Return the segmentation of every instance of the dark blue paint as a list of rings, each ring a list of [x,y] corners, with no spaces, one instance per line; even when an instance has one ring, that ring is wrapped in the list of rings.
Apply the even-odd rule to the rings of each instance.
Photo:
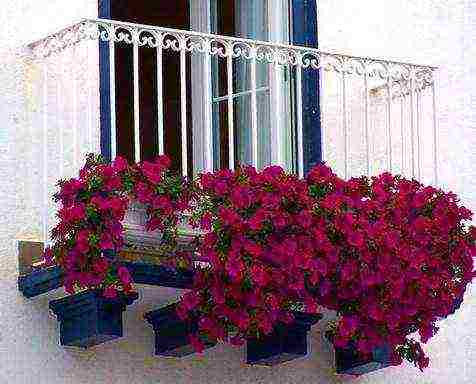
[[[321,129],[319,95],[320,84],[319,73],[314,69],[304,69],[302,72],[302,95],[304,162],[304,172],[307,173],[311,167],[322,161],[321,137]],[[292,35],[294,44],[304,46],[318,48],[317,17],[317,7],[316,0],[292,0]]]
[[[111,103],[110,84],[110,73],[109,68],[110,64],[109,43],[99,39],[99,68],[100,114],[100,147],[102,156],[108,161],[111,161],[111,114],[110,107]],[[98,7],[98,14],[100,18],[111,19],[111,13],[110,0],[100,0]]]
[[[61,267],[57,266],[47,268],[34,270],[30,274],[21,276],[18,277],[18,289],[26,298],[31,298],[36,296],[61,287],[63,282],[63,271]]]
[[[193,283],[194,272],[186,270],[179,270],[169,267],[138,262],[119,262],[129,270],[134,283],[184,289],[191,288]],[[18,277],[18,289],[25,297],[31,298],[58,288],[62,286],[64,274],[62,268],[58,266],[36,270],[29,274]]]
[[[184,289],[191,288],[193,283],[194,274],[193,271],[183,270],[178,270],[174,268],[158,265],[154,265],[145,263],[133,262],[123,262],[122,264],[128,268],[132,278],[135,283],[168,287]]]
[[[386,345],[373,349],[372,355],[366,358],[359,354],[354,347],[339,348],[335,348],[335,366],[337,374],[346,374],[358,376],[364,374],[384,368],[392,365],[390,361],[391,351],[390,347]]]
[[[253,339],[247,340],[246,357],[247,364],[268,365],[274,365],[308,355],[308,333],[312,325],[318,322],[323,316],[319,314],[308,314],[300,312],[294,312],[295,319],[294,322],[288,325],[282,324],[277,325],[271,334],[266,335],[259,339]]]
[[[197,321],[188,323],[181,320],[176,313],[176,302],[167,306],[145,314],[145,318],[153,327],[155,335],[155,355],[181,357],[193,354],[194,350],[189,341],[189,335],[191,332],[196,333],[198,329]],[[202,338],[206,348],[211,348],[217,344],[209,341],[206,338]]]
[[[73,295],[57,300],[51,301],[49,305],[50,309],[55,313],[60,323],[60,344],[63,346],[72,346],[86,348],[112,340],[123,336],[122,312],[138,297],[137,293],[132,294],[127,296],[121,295],[114,299],[108,299],[103,297],[101,291],[88,291]]]

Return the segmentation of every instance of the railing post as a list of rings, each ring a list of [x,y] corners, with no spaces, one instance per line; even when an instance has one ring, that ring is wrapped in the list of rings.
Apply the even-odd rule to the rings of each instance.
[[[179,41],[180,45],[180,78],[181,108],[181,150],[182,174],[185,178],[188,174],[188,160],[187,137],[187,117],[186,94],[186,55],[185,57],[186,49],[186,41],[184,36],[181,36]]]
[[[140,105],[139,82],[139,32],[137,28],[133,30],[132,40],[133,42],[133,85],[134,107],[134,161],[137,163],[141,161],[140,134]]]
[[[435,186],[438,186],[438,133],[438,105],[439,81],[437,70],[432,70],[432,81],[431,86],[432,94],[432,98],[433,136],[433,150],[434,182]]]
[[[257,49],[254,45],[251,50],[251,95],[251,119],[252,123],[251,132],[251,157],[252,165],[256,168],[258,168],[258,141],[257,104],[256,83],[257,85],[256,76],[256,68],[257,64],[256,59]]]
[[[231,42],[227,47],[227,88],[228,124],[228,141],[229,163],[229,169],[234,170],[235,159],[234,144],[234,118],[233,91],[233,47]]]
[[[302,89],[302,75],[301,56],[298,59],[298,64],[296,67],[296,100],[297,122],[297,169],[298,175],[301,179],[304,175],[304,162],[303,139],[303,120]]]
[[[163,39],[163,35],[160,31],[154,35],[157,41],[156,57],[157,69],[157,120],[158,154],[162,156],[165,152],[164,147],[164,126],[163,103]]]

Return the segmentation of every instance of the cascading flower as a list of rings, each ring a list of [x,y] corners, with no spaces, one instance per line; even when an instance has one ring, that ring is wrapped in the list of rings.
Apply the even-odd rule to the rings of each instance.
[[[159,228],[166,233],[163,237],[169,248],[175,246],[175,232],[180,215],[187,207],[190,198],[188,184],[180,177],[174,175],[169,171],[170,160],[163,155],[151,162],[129,165],[125,159],[118,157],[108,166],[100,156],[89,155],[86,164],[79,172],[80,177],[58,182],[60,189],[53,199],[61,204],[58,214],[60,221],[52,232],[54,244],[45,251],[45,259],[49,264],[58,263],[65,269],[65,288],[72,293],[78,288],[87,288],[91,289],[102,288],[104,295],[111,298],[117,296],[117,291],[130,292],[132,288],[132,279],[127,269],[115,262],[111,256],[119,253],[124,245],[122,219],[123,221],[130,200],[137,200],[146,205],[148,216],[147,227],[152,230]],[[186,255],[178,256],[175,260],[187,260]],[[163,262],[171,264],[169,259]]]

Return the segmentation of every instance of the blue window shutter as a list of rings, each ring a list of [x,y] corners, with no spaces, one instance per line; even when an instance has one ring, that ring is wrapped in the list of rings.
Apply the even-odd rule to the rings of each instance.
[[[302,91],[303,125],[304,165],[304,172],[307,173],[312,166],[322,161],[321,138],[321,127],[319,101],[320,80],[318,71],[313,69],[308,69],[302,71]],[[292,0],[292,24],[293,28],[292,32],[293,44],[311,47],[318,48],[317,17],[317,0]]]
[[[108,161],[111,161],[111,116],[110,107],[111,103],[110,94],[109,47],[109,43],[101,40],[99,40],[99,76],[100,98],[100,148],[102,156]],[[111,19],[111,11],[110,0],[99,0],[98,14],[99,18]]]

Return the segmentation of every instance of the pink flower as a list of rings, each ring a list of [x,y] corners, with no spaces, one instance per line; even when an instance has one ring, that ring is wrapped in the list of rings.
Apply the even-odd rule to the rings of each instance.
[[[93,269],[95,273],[100,274],[104,274],[108,269],[109,268],[109,264],[107,260],[106,259],[101,257],[102,258],[97,259],[93,265]]]
[[[103,233],[101,236],[101,238],[99,244],[99,248],[102,250],[107,250],[114,249],[114,244],[113,244],[111,235],[108,233]]]
[[[200,302],[200,298],[196,292],[192,291],[190,291],[183,295],[182,298],[181,304],[182,304],[184,309],[188,311],[190,311],[196,308]]]
[[[190,343],[196,353],[203,353],[205,346],[204,344],[197,335],[193,334],[190,334],[189,337]]]
[[[54,265],[54,255],[52,250],[49,246],[45,248],[43,255],[43,260],[46,265],[51,266],[49,265]]]
[[[121,267],[118,268],[118,276],[121,282],[125,285],[130,284],[132,281],[129,271],[126,267],[121,266]]]
[[[161,155],[155,159],[155,163],[162,169],[164,170],[170,168],[171,164],[171,161],[169,157],[165,155]]]
[[[118,156],[113,162],[113,167],[116,172],[121,172],[127,169],[128,165],[127,161],[125,158]]]
[[[258,285],[256,286],[262,287],[267,285],[269,281],[269,277],[265,270],[262,267],[254,265],[251,269],[251,274],[252,280]]]

